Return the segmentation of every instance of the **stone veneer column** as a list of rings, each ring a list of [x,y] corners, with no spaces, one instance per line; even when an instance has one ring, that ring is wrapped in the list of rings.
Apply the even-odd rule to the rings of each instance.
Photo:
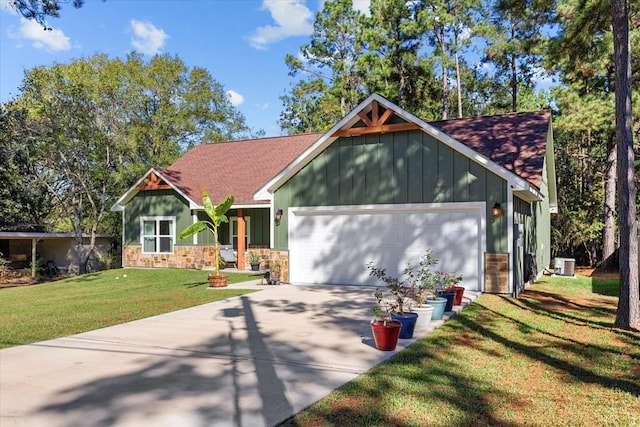
[[[508,258],[509,254],[503,254],[485,253],[485,291],[491,293],[502,293],[504,294],[509,293],[508,272]]]

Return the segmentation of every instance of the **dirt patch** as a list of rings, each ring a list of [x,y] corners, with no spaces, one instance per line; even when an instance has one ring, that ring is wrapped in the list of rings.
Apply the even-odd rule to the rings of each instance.
[[[619,279],[619,271],[608,271],[597,268],[580,266],[576,266],[575,271],[576,275],[580,275],[589,277],[613,279]]]

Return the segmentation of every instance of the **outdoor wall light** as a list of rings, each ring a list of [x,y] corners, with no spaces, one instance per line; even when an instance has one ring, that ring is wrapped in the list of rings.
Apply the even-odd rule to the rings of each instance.
[[[275,214],[274,220],[276,226],[279,226],[283,215],[283,211],[282,209],[278,209]]]
[[[496,202],[493,207],[492,210],[492,215],[495,217],[500,217],[502,214],[503,212],[500,203]]]

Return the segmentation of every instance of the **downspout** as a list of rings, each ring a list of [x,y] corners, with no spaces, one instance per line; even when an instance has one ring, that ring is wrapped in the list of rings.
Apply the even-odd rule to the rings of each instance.
[[[513,186],[509,184],[507,186],[507,215],[506,219],[507,233],[507,248],[509,256],[508,257],[508,294],[514,294],[515,290],[515,282],[514,270],[515,266],[514,257],[514,243],[513,239],[514,235],[513,231],[514,223],[513,193]]]

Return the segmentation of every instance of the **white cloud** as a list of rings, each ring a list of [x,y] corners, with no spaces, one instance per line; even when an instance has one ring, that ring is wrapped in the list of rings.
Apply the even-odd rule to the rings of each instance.
[[[250,37],[250,42],[253,47],[257,49],[265,49],[268,44],[274,43],[291,36],[302,36],[311,34],[313,30],[312,22],[313,14],[301,0],[263,0],[263,9],[267,9],[270,13],[276,25],[270,25],[258,27],[253,36]]]
[[[362,13],[367,16],[370,16],[370,5],[371,1],[369,0],[354,0],[352,1],[353,7],[353,9],[358,11]]]
[[[14,39],[25,40],[29,41],[34,48],[51,52],[65,51],[71,49],[71,45],[70,38],[65,35],[63,31],[55,29],[45,31],[42,26],[34,21],[21,18],[18,30],[13,32],[9,29],[9,36]]]
[[[237,92],[233,90],[228,90],[226,93],[232,105],[235,107],[244,103],[244,96]]]
[[[554,82],[553,78],[544,68],[540,67],[536,67],[533,71],[533,79],[532,79],[534,83],[537,88],[549,88]]]
[[[131,41],[133,47],[138,51],[149,56],[156,54],[162,49],[168,36],[163,30],[156,27],[151,22],[144,22],[133,19],[129,22],[134,35]]]

